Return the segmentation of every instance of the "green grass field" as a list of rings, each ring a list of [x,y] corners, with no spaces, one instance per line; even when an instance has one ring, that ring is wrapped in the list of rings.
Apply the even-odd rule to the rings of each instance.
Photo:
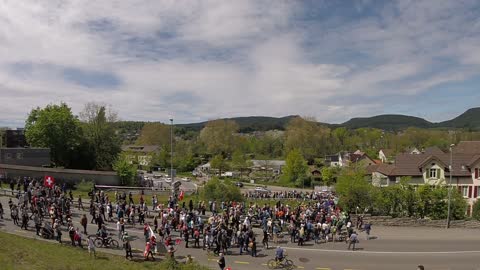
[[[199,265],[195,263],[187,266],[181,263],[174,265],[169,261],[144,262],[137,256],[137,261],[126,261],[124,257],[120,256],[97,252],[97,258],[90,257],[86,249],[75,248],[70,246],[22,237],[0,232],[0,269],[5,270],[39,269],[52,270],[63,270],[67,269],[76,270],[99,269],[106,270],[113,269],[117,270],[124,269],[159,269],[182,270],[207,270],[208,268]]]

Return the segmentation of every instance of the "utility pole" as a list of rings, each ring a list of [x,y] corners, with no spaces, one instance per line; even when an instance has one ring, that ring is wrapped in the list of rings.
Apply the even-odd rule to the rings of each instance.
[[[450,161],[449,170],[450,178],[449,176],[448,195],[448,202],[447,221],[446,228],[447,230],[450,226],[451,207],[451,186],[452,182],[453,166],[452,167],[453,159],[453,154],[452,149],[454,145],[455,144],[451,144],[450,147]]]
[[[170,159],[171,166],[170,167],[170,174],[172,186],[174,182],[173,167],[173,118],[174,117],[170,116],[171,131],[170,138],[171,149],[170,154],[171,154]],[[174,189],[172,187],[172,192],[175,193]],[[178,194],[172,194],[175,196]]]

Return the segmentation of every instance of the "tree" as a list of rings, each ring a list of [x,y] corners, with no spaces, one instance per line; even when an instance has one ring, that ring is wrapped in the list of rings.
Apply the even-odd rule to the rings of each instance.
[[[358,170],[344,169],[340,175],[337,180],[337,183],[335,189],[339,197],[339,204],[349,212],[354,212],[358,207],[361,211],[372,206],[372,187],[370,183],[365,179],[365,172]]]
[[[83,122],[83,129],[86,139],[91,150],[94,162],[94,169],[101,170],[110,170],[114,161],[121,150],[120,145],[120,140],[116,134],[112,124],[116,121],[116,114],[107,110],[106,106],[91,102],[86,104],[84,109],[80,114],[80,118]]]
[[[342,148],[345,148],[345,141],[348,135],[348,130],[344,127],[340,127],[338,128],[337,128],[332,131],[334,138],[336,138],[340,144],[341,149]]]
[[[127,155],[121,154],[123,155],[119,155],[113,165],[113,169],[115,170],[121,181],[121,185],[131,186],[135,184],[135,182],[137,175],[137,169],[135,165],[130,163],[130,162],[126,156]]]
[[[218,170],[218,175],[221,176],[224,171],[228,168],[228,165],[223,156],[219,154],[219,155],[214,156],[212,160],[210,162],[211,168],[214,169]]]
[[[243,174],[243,170],[247,168],[247,162],[244,155],[243,155],[241,151],[237,150],[233,153],[232,157],[232,161],[231,164],[233,169],[240,171],[240,178],[242,178]]]
[[[324,166],[321,170],[321,174],[323,182],[326,186],[330,186],[335,180],[336,169],[332,167]]]
[[[285,131],[285,151],[289,152],[297,148],[307,160],[312,161],[319,156],[323,156],[329,153],[329,144],[328,142],[330,134],[330,130],[320,125],[313,119],[305,119],[298,117],[291,119]]]
[[[212,154],[222,154],[228,157],[232,154],[236,146],[236,134],[238,130],[238,125],[235,121],[227,120],[214,120],[207,123],[200,133],[200,141],[206,145],[208,151]]]
[[[64,102],[59,105],[51,104],[42,109],[38,107],[30,112],[25,125],[25,135],[28,143],[33,147],[46,147],[50,148],[51,158],[55,165],[70,168],[75,166],[72,162],[81,143],[82,129],[81,131],[79,120],[72,114],[71,110]]]
[[[206,183],[203,188],[201,194],[204,200],[221,201],[237,201],[235,202],[243,201],[243,197],[241,193],[239,188],[234,185],[228,180],[224,181],[219,180],[217,177],[214,177]]]
[[[304,185],[304,181],[307,180],[307,176],[308,166],[306,161],[298,149],[293,149],[295,150],[290,151],[288,155],[287,155],[285,167],[283,169],[283,174],[282,179],[285,183],[289,184],[294,183],[298,186]]]
[[[155,122],[153,123],[147,123],[144,125],[136,142],[137,145],[158,145],[163,148],[170,148],[170,137],[171,133],[170,129],[171,127],[167,125],[162,123]]]

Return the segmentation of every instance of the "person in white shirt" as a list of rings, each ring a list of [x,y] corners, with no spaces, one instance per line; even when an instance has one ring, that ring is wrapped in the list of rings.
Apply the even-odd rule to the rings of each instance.
[[[95,248],[94,241],[92,236],[88,236],[87,240],[88,242],[88,250],[90,257],[92,254],[92,252],[95,259],[96,257],[96,253]]]

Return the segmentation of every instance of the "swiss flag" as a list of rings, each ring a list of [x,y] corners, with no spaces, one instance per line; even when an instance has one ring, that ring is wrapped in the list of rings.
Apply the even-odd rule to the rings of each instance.
[[[44,186],[50,188],[54,187],[55,181],[54,177],[50,176],[45,176],[44,179]]]

